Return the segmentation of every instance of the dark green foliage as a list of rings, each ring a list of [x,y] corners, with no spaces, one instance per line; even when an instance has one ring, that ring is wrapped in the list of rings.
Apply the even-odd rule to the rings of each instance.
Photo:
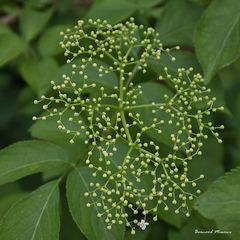
[[[88,240],[183,240],[188,239],[205,240],[239,240],[240,190],[240,109],[240,0],[84,0],[66,1],[40,0],[12,1],[0,0],[0,148],[0,240],[55,240],[59,239]],[[145,75],[136,74],[132,80],[135,85],[141,84],[144,93],[141,97],[141,102],[161,101],[165,93],[169,94],[173,88],[172,84],[156,82],[157,76],[165,72],[164,67],[167,67],[170,74],[176,74],[179,67],[194,67],[194,73],[202,73],[206,83],[212,90],[211,96],[217,96],[216,104],[225,108],[224,112],[215,114],[208,119],[218,126],[224,124],[226,128],[219,134],[224,143],[219,146],[213,137],[205,140],[202,156],[197,156],[189,167],[189,173],[192,178],[204,174],[205,178],[199,182],[202,195],[190,206],[191,218],[162,210],[158,212],[159,220],[155,223],[150,216],[147,220],[150,224],[145,231],[136,228],[136,235],[132,236],[129,229],[119,224],[108,230],[103,219],[96,216],[97,208],[86,208],[87,199],[83,196],[92,178],[85,164],[88,147],[84,143],[86,136],[82,134],[74,139],[75,144],[71,145],[69,141],[72,137],[71,133],[66,135],[59,131],[55,119],[32,122],[32,116],[42,114],[40,107],[33,104],[33,100],[44,95],[54,95],[50,81],[54,79],[57,84],[61,83],[63,74],[70,74],[72,70],[65,62],[59,43],[61,39],[59,32],[75,24],[78,20],[92,18],[106,19],[112,24],[123,22],[133,16],[137,24],[152,27],[158,31],[165,48],[179,45],[182,50],[169,52],[177,60],[172,62],[167,53],[163,53],[160,60],[152,59],[147,62],[150,69]],[[97,71],[88,66],[86,72],[91,83],[96,82],[104,87],[107,92],[112,90],[118,80],[115,73],[108,74],[108,79],[99,80]],[[157,139],[162,152],[168,152],[169,140],[163,133],[162,139],[152,133],[144,135],[146,139]],[[226,231],[226,233],[196,233],[196,231]],[[84,93],[86,98],[98,94],[92,90]],[[151,113],[148,109],[142,113],[147,122]],[[101,65],[109,66],[109,60],[105,59],[98,60]],[[88,121],[83,117],[83,126]],[[70,125],[75,129],[80,126]],[[122,158],[119,154],[115,158]]]

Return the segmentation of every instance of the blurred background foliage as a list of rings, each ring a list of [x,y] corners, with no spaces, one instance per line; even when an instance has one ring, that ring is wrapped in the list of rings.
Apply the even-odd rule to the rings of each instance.
[[[225,113],[216,114],[214,120],[218,124],[224,124],[226,129],[221,134],[224,143],[220,145],[213,139],[209,139],[205,147],[203,156],[199,156],[192,164],[191,174],[195,176],[200,173],[204,173],[206,178],[201,184],[201,189],[206,190],[211,183],[226,172],[240,164],[240,63],[238,59],[240,55],[239,17],[240,13],[240,4],[238,0],[108,0],[0,0],[0,137],[0,147],[2,148],[16,141],[30,139],[31,135],[29,130],[32,124],[32,116],[41,112],[40,107],[33,104],[33,100],[50,91],[50,80],[59,78],[66,67],[64,58],[59,43],[60,37],[59,32],[76,23],[77,19],[99,18],[106,19],[112,24],[123,21],[131,16],[135,17],[137,23],[154,27],[159,33],[165,47],[180,45],[182,50],[172,54],[178,59],[173,64],[164,55],[159,62],[152,62],[150,66],[154,73],[160,73],[164,66],[168,66],[172,73],[176,72],[177,67],[193,67],[205,76],[206,82],[212,89],[213,95],[218,96],[218,103],[225,107]],[[207,220],[196,212],[187,220],[173,214],[162,212],[162,219],[143,232],[139,230],[135,236],[126,235],[126,240],[163,240],[167,239],[172,240],[199,239],[210,240],[228,239],[232,236],[220,235],[200,235],[194,234],[195,229],[206,230],[215,229],[217,221]],[[38,174],[25,178],[18,182],[0,187],[0,218],[4,214],[11,204],[27,194],[29,190],[35,189],[42,182],[42,176]],[[62,198],[62,209],[61,216],[62,220],[61,239],[80,240],[84,238],[71,219],[66,206],[66,200]],[[48,139],[47,130],[52,137],[57,136],[53,129],[41,129],[40,125],[37,129],[31,128],[31,132],[34,137],[42,137],[54,142],[58,139]],[[72,154],[78,154],[79,150],[73,149],[65,143],[57,143],[66,147]],[[153,79],[144,78],[139,81],[148,81]],[[240,238],[232,237],[236,240]]]

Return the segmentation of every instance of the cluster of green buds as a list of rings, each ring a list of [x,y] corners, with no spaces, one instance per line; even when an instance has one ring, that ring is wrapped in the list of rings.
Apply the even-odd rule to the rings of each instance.
[[[33,117],[34,120],[40,119],[45,120],[50,117],[57,117],[58,128],[71,136],[70,143],[74,144],[75,138],[83,134],[86,138],[85,142],[89,148],[86,158],[86,164],[90,169],[92,176],[92,180],[89,184],[90,192],[85,192],[85,196],[90,200],[86,207],[94,207],[98,209],[97,216],[103,218],[110,230],[114,224],[124,224],[129,227],[134,235],[136,226],[144,230],[148,224],[145,219],[147,215],[152,216],[155,222],[158,218],[160,209],[168,210],[174,208],[176,215],[180,212],[190,216],[188,202],[201,192],[196,186],[198,180],[204,178],[202,174],[194,179],[188,177],[189,164],[196,155],[202,155],[201,148],[209,133],[213,134],[219,143],[222,143],[216,130],[223,129],[223,126],[215,127],[209,119],[209,114],[224,108],[215,106],[216,98],[209,96],[210,89],[203,85],[204,80],[200,74],[194,74],[192,69],[179,68],[176,76],[169,74],[168,69],[164,68],[163,74],[157,78],[158,84],[164,88],[169,85],[169,91],[156,102],[146,101],[144,97],[144,89],[141,84],[134,84],[133,80],[148,71],[148,60],[153,59],[160,61],[162,53],[168,54],[171,61],[177,60],[169,53],[172,49],[179,50],[178,46],[171,49],[163,48],[159,35],[154,29],[136,25],[132,17],[129,21],[113,25],[101,20],[90,20],[85,23],[80,20],[74,28],[60,33],[64,38],[59,44],[65,50],[64,54],[67,58],[67,64],[71,65],[71,72],[64,74],[60,83],[52,81],[54,96],[44,96],[34,103],[42,102],[45,114],[38,117]]]

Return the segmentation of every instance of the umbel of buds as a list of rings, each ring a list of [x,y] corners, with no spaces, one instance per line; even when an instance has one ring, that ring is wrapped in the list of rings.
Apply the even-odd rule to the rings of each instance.
[[[193,69],[179,68],[176,75],[172,76],[165,67],[162,76],[157,76],[160,86],[169,85],[169,93],[159,97],[159,102],[149,102],[143,101],[144,92],[140,84],[133,84],[133,80],[148,72],[148,60],[153,59],[160,61],[163,53],[169,55],[170,60],[176,60],[170,53],[172,49],[179,50],[178,46],[171,49],[164,48],[159,38],[159,34],[152,28],[146,28],[136,25],[133,18],[123,23],[112,25],[106,21],[89,19],[85,24],[81,19],[74,28],[60,33],[63,39],[60,43],[72,71],[62,75],[62,80],[52,81],[53,89],[55,93],[51,96],[44,96],[39,100],[35,100],[35,104],[42,102],[45,114],[38,117],[34,116],[33,120],[45,120],[52,117],[57,118],[57,124],[60,131],[66,132],[70,137],[69,141],[73,145],[77,136],[84,135],[89,149],[86,159],[86,164],[92,173],[92,180],[89,184],[89,191],[84,193],[89,202],[86,206],[98,208],[97,216],[104,219],[109,230],[115,224],[124,224],[130,228],[133,235],[137,226],[144,230],[147,226],[146,215],[153,216],[153,220],[157,221],[160,209],[167,211],[171,208],[177,214],[181,212],[190,215],[188,201],[193,199],[201,191],[196,188],[198,180],[204,178],[203,174],[193,179],[188,178],[189,163],[198,155],[202,154],[201,149],[209,134],[213,134],[219,143],[221,143],[217,129],[223,129],[223,126],[214,127],[209,117],[213,112],[224,109],[215,104],[216,98],[209,96],[210,89],[203,85],[204,80],[200,74],[193,74]],[[163,135],[170,139],[168,145],[160,144]],[[158,137],[151,138],[153,134]]]

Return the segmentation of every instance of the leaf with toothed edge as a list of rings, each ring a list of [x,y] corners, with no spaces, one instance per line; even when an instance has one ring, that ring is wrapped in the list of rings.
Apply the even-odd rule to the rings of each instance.
[[[214,219],[221,231],[230,231],[229,237],[234,240],[239,240],[240,231],[239,227],[240,215],[235,213],[240,213],[240,167],[234,169],[230,172],[226,173],[225,176],[221,177],[217,180],[209,187],[207,191],[200,196],[195,203],[195,209],[203,216],[209,219]]]

